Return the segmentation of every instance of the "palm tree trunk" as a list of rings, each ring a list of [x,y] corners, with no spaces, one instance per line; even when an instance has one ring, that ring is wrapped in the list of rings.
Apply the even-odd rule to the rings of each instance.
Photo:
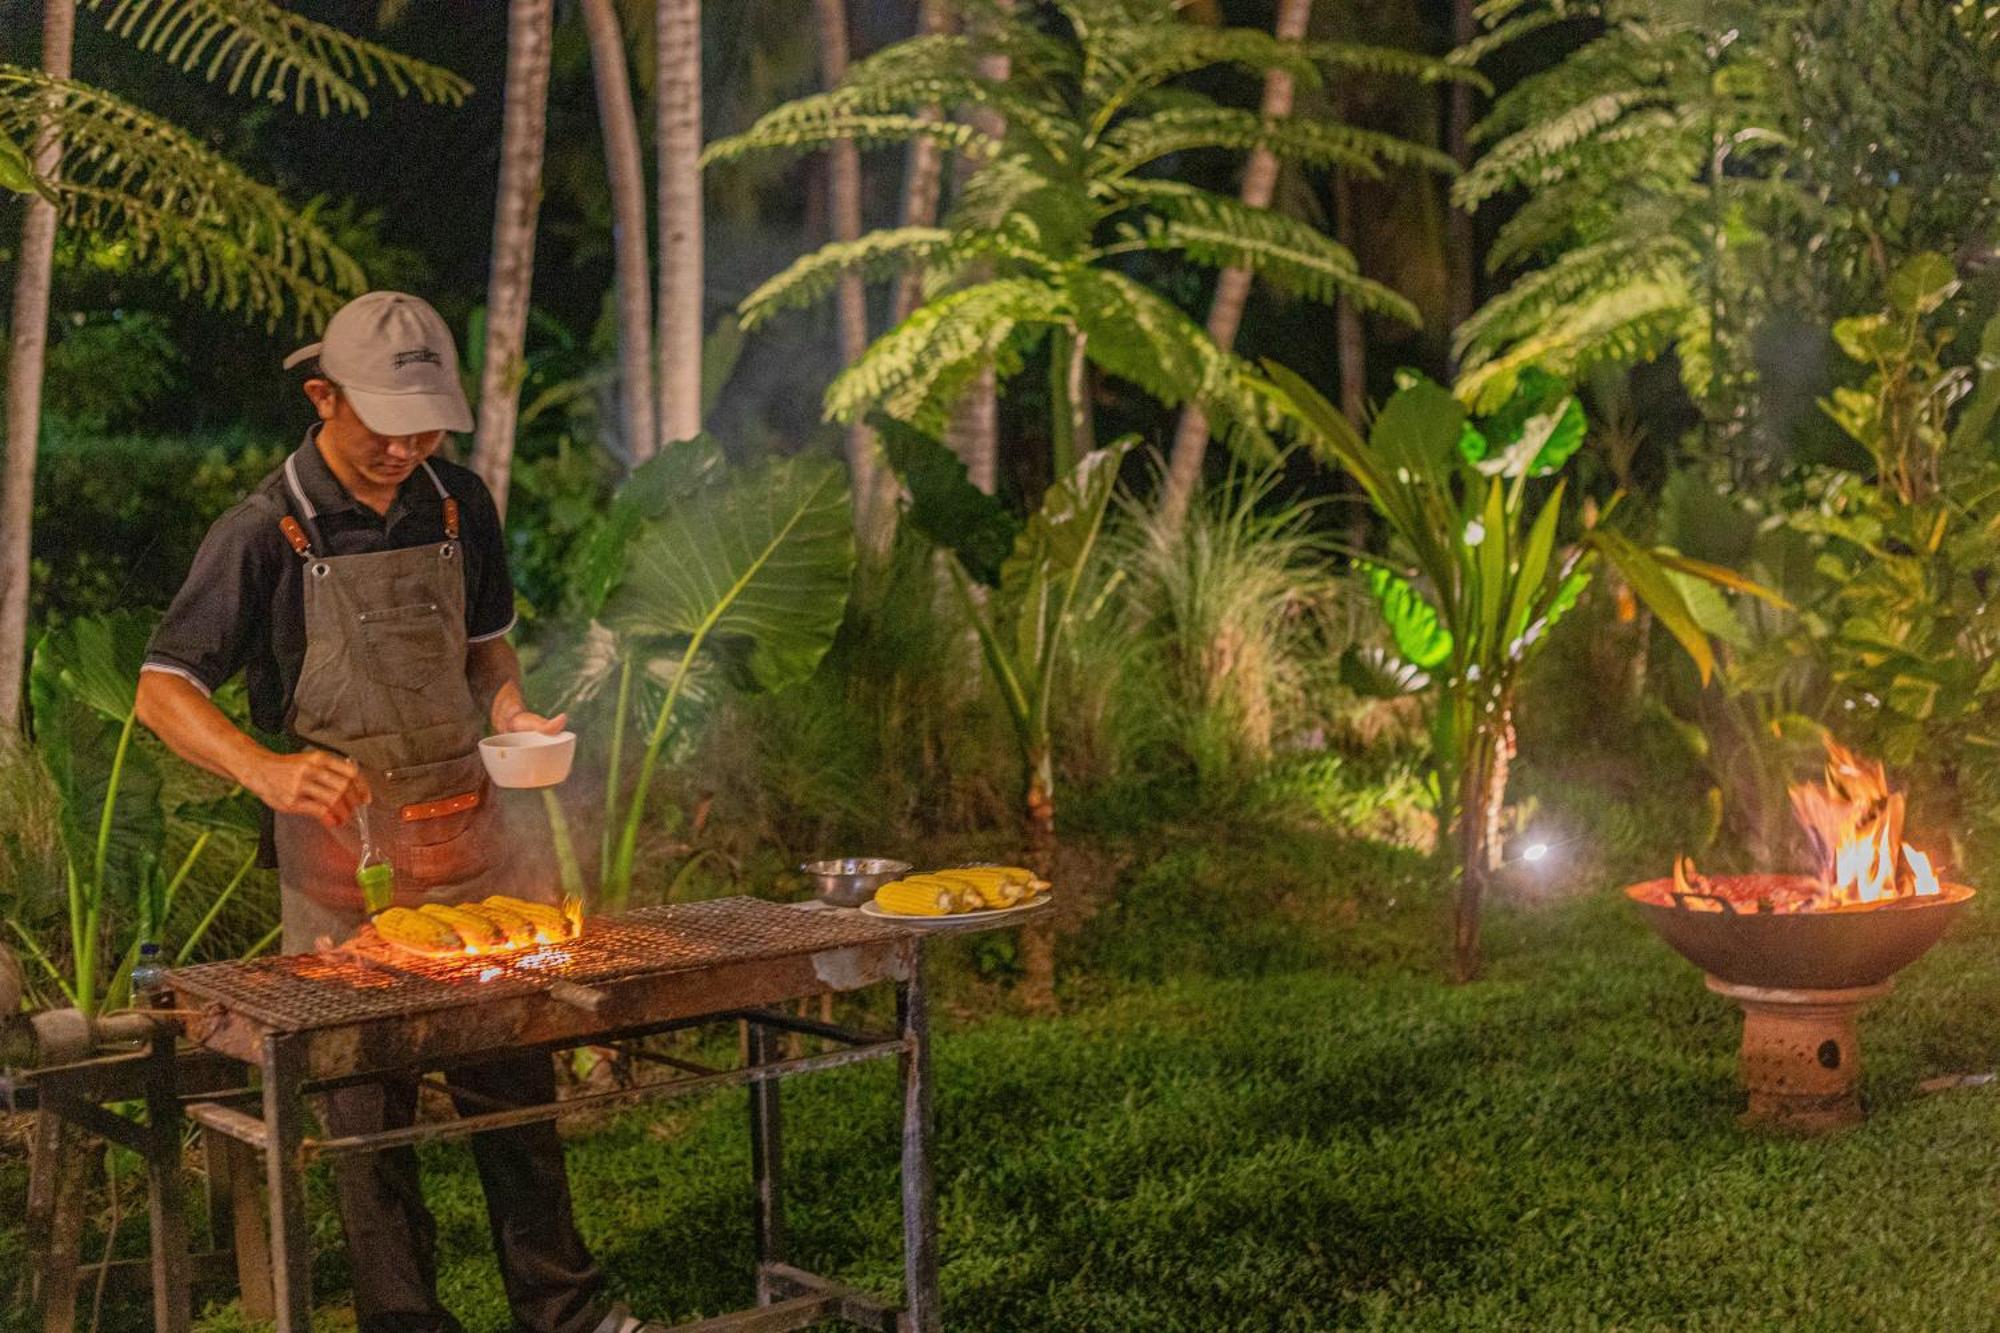
[[[38,446],[57,216],[53,203],[34,195],[26,205],[11,312],[6,407],[4,476],[0,476],[0,731],[17,730],[27,647],[34,485]],[[42,72],[53,78],[72,77],[76,0],[44,0]],[[53,180],[61,166],[62,146],[51,125],[39,136],[33,156],[37,175]]]
[[[937,140],[921,135],[909,145],[900,224],[906,227],[934,225],[938,214],[942,182],[943,155]],[[913,264],[900,274],[894,289],[890,320],[891,327],[898,325],[918,306],[924,274],[920,266]],[[921,35],[942,35],[952,30],[952,20],[947,0],[920,0],[919,29]],[[933,122],[943,118],[940,106],[925,106],[918,113],[920,119]]]
[[[495,214],[477,428],[471,464],[486,483],[501,514],[505,512],[518,415],[541,186],[553,21],[553,0],[510,0],[505,98],[499,186]]]
[[[983,368],[958,404],[947,434],[947,442],[965,465],[971,482],[989,495],[996,491],[998,479],[998,435],[997,376],[991,364]],[[988,82],[1003,83],[1011,76],[1011,59],[1007,54],[987,51],[977,59],[978,74]],[[981,106],[972,113],[971,121],[980,132],[995,140],[1004,137],[1007,128],[1005,118],[991,108]],[[977,167],[962,156],[957,164],[960,183]],[[996,0],[997,8],[1006,13],[1013,11],[1013,0]]]
[[[659,298],[657,303],[659,372],[658,426],[662,445],[693,438],[701,432],[702,345],[704,330],[703,208],[700,163],[702,115],[700,0],[659,0],[656,13],[657,103]]]
[[[1367,373],[1365,333],[1361,311],[1350,297],[1342,295],[1335,302],[1336,347],[1340,382],[1340,401],[1343,414],[1358,428],[1365,419],[1367,400]],[[1332,173],[1335,239],[1352,253],[1356,253],[1357,231],[1351,180],[1345,172],[1337,170]]]
[[[1448,205],[1448,327],[1458,329],[1473,313],[1476,303],[1476,242],[1472,216],[1465,209]],[[1462,171],[1471,165],[1471,130],[1473,122],[1473,88],[1464,80],[1455,80],[1450,83],[1446,149]],[[1478,34],[1474,0],[1453,0],[1453,38],[1455,46],[1464,46]],[[1456,353],[1451,355],[1451,372],[1456,374]]]
[[[613,0],[583,0],[582,8],[589,45],[613,210],[614,269],[618,320],[620,439],[627,466],[636,466],[654,453],[658,444],[652,371],[652,318],[644,167],[622,33]]]
[[[865,559],[879,560],[887,551],[893,507],[884,489],[884,471],[879,462],[874,432],[858,420],[849,427],[846,443],[857,544]],[[861,236],[861,172],[858,146],[853,140],[840,140],[829,147],[829,202],[834,239],[841,242],[854,242]],[[868,343],[865,281],[857,269],[842,273],[836,292],[838,341],[842,365],[850,365],[861,356]],[[845,79],[848,63],[848,26],[844,0],[813,0],[819,31],[819,49],[823,86],[831,91]]]
[[[1209,434],[1208,422],[1198,405],[1190,403],[1182,412],[1170,454],[1168,473],[1159,504],[1159,514],[1169,535],[1180,528],[1200,478]],[[1220,273],[1207,324],[1209,337],[1224,351],[1233,347],[1252,282],[1249,270],[1231,267]],[[1251,207],[1268,208],[1275,190],[1279,164],[1271,151],[1258,146],[1249,156],[1240,191],[1241,202]],[[1267,70],[1259,113],[1268,121],[1290,115],[1295,81],[1287,70]],[[1300,40],[1307,30],[1312,0],[1279,0],[1273,35],[1282,40]]]

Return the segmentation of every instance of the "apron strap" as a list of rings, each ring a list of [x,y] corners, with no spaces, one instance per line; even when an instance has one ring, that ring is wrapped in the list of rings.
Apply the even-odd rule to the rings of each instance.
[[[455,541],[459,539],[460,532],[458,504],[449,492],[427,459],[422,465],[442,500],[445,532],[448,540]]]
[[[298,520],[289,515],[280,519],[280,526],[293,548],[303,559],[313,559],[313,547],[320,540],[314,521],[318,513],[306,496],[296,473],[295,455],[288,455],[283,468],[286,487],[298,512]],[[305,527],[300,531],[301,521]]]

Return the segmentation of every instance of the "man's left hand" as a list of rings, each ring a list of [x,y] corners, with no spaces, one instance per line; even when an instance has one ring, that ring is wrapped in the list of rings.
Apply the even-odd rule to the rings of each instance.
[[[552,718],[543,716],[524,707],[517,707],[508,717],[501,718],[499,710],[495,710],[494,726],[496,734],[504,732],[538,732],[544,734],[554,734],[563,730],[567,720],[567,713],[559,714]]]

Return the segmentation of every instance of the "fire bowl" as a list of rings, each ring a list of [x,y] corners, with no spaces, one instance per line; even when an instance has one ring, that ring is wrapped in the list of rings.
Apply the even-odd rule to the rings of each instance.
[[[1786,913],[1766,913],[1693,910],[1675,905],[1673,880],[1663,879],[1633,885],[1625,891],[1651,926],[1683,957],[1718,980],[1739,986],[1791,990],[1842,990],[1877,986],[1924,954],[1946,931],[1975,892],[1964,885],[1945,884],[1938,895],[1903,899],[1886,906]],[[1808,877],[1771,875],[1713,878],[1731,900],[1755,901],[1761,884],[1768,891],[1788,883],[1810,883]]]

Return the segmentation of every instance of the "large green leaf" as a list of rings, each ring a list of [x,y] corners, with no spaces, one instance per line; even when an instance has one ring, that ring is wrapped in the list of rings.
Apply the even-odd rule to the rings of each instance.
[[[1362,564],[1369,586],[1400,653],[1411,665],[1428,672],[1444,664],[1451,656],[1453,641],[1451,634],[1442,624],[1434,607],[1403,578],[1380,565]]]
[[[1136,445],[1136,437],[1126,437],[1084,456],[1070,474],[1049,488],[1038,511],[1030,517],[1001,569],[999,591],[1004,610],[1015,618],[1012,647],[1017,673],[1024,682],[1031,680],[1031,702],[1038,716],[1047,710],[1055,653],[1066,612],[1096,545],[1124,456]]]
[[[828,647],[843,617],[855,555],[845,473],[832,459],[802,456],[732,474],[725,482],[668,499],[657,515],[644,521],[630,548],[624,577],[604,608],[603,620],[617,632],[686,641],[697,636],[740,655],[753,682],[766,689],[778,689],[809,676]]]
[[[129,611],[73,621],[44,635],[36,650],[36,668],[60,684],[61,689],[107,719],[120,723],[134,712],[139,675],[150,634],[150,620]]]
[[[1638,598],[1650,608],[1659,622],[1678,640],[1694,662],[1705,685],[1714,669],[1714,654],[1708,638],[1665,568],[1649,553],[1614,531],[1601,527],[1585,535],[1587,543],[1610,560]]]
[[[996,498],[973,487],[963,462],[944,445],[918,429],[878,412],[869,418],[891,467],[910,493],[909,521],[929,541],[954,553],[969,574],[983,584],[998,586],[1001,566],[1014,547],[1022,526]]]
[[[1513,394],[1503,406],[1483,421],[1478,429],[1467,428],[1460,436],[1460,453],[1479,470],[1512,478],[1523,473],[1538,477],[1556,473],[1584,441],[1586,424],[1582,408],[1563,381],[1532,366],[1519,374]]]
[[[1415,481],[1443,487],[1447,462],[1460,441],[1465,418],[1464,408],[1445,388],[1428,379],[1418,378],[1390,398],[1376,417],[1369,434],[1370,447],[1392,474],[1400,470]]]
[[[714,439],[703,434],[691,440],[670,444],[635,469],[616,492],[603,518],[575,558],[571,570],[567,606],[585,620],[598,614],[625,569],[628,546],[645,519],[658,517],[672,500],[690,495],[718,478],[725,460]]]

